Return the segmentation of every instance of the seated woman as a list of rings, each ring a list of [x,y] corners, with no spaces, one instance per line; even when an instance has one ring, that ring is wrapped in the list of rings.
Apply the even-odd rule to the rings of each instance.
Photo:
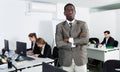
[[[39,48],[36,43],[37,38],[36,33],[31,33],[28,35],[30,42],[31,40],[31,48],[29,49],[27,49],[27,51],[32,52],[34,54],[39,54],[38,50]],[[32,55],[32,54],[31,53],[31,55]]]
[[[50,45],[46,43],[44,39],[40,38],[38,38],[36,42],[39,48],[39,54],[35,54],[35,57],[41,57],[45,58],[46,57],[51,58],[51,49]]]

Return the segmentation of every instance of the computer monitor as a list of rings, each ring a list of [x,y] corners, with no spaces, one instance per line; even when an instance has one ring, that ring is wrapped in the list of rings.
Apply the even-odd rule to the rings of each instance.
[[[27,52],[26,48],[27,44],[24,42],[17,41],[16,44],[16,52],[18,55],[16,59],[15,60],[15,61],[19,61],[30,60],[35,60],[35,59],[27,56]]]
[[[7,50],[9,53],[9,41],[5,39],[4,40],[4,48],[2,50],[2,55],[4,55]]]
[[[5,39],[4,40],[4,49],[7,51],[9,51],[9,41]]]
[[[16,44],[16,53],[20,56],[26,56],[26,43],[24,42],[17,41]]]

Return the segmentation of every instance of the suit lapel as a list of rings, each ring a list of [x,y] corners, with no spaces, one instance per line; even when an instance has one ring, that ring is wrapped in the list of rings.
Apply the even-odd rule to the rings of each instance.
[[[70,30],[70,27],[68,23],[67,22],[66,20],[64,23],[64,26],[66,30]]]
[[[77,27],[77,21],[75,20],[72,26],[72,30],[75,30]]]
[[[64,37],[68,37],[72,36],[73,37],[77,34],[75,33],[80,31],[76,31],[79,29],[77,28],[78,26],[77,20],[75,20],[72,26],[72,27],[71,29],[69,25],[66,20],[63,24],[64,29],[63,27],[64,35],[63,33]]]
[[[78,27],[79,27],[77,23],[77,20],[75,20],[72,27],[71,32],[72,37],[76,37],[75,36],[77,33],[78,31],[79,33],[78,29],[79,31]]]

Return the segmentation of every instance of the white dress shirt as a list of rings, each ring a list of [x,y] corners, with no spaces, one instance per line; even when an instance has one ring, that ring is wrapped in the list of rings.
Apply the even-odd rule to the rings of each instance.
[[[41,52],[42,56],[44,54],[45,44],[42,48]]]
[[[71,47],[75,47],[74,43],[74,39],[75,38],[71,37],[69,38],[69,42],[73,43],[72,44]],[[70,26],[71,26],[70,23],[72,23],[72,27],[73,26],[75,19],[71,21],[66,20],[69,25]]]

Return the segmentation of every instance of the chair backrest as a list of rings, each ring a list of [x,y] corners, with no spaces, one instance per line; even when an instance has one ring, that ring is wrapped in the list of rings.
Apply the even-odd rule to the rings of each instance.
[[[120,64],[120,60],[110,60],[106,61],[103,65],[103,72],[116,72],[120,72]],[[119,70],[119,71],[118,71],[118,70]]]
[[[95,47],[98,48],[99,40],[98,38],[94,37],[90,38],[89,37],[89,42],[92,44],[95,44]],[[96,43],[94,43],[94,42],[95,42]]]
[[[54,59],[57,58],[58,58],[58,49],[59,48],[55,47],[53,49],[53,54],[52,55]]]
[[[91,38],[89,38],[89,42],[93,43],[93,45],[95,40],[96,44],[100,43],[99,42],[99,39],[95,37]]]
[[[114,40],[114,47],[118,47],[118,41],[116,40]]]
[[[58,51],[59,49],[55,46],[53,49],[52,57],[54,60],[54,65],[58,67],[60,67],[59,60],[58,61],[59,56],[58,55]]]
[[[44,63],[43,61],[42,66],[43,64],[42,69],[43,71],[41,72],[67,72],[67,71],[60,69],[54,66],[47,64],[49,63]]]

